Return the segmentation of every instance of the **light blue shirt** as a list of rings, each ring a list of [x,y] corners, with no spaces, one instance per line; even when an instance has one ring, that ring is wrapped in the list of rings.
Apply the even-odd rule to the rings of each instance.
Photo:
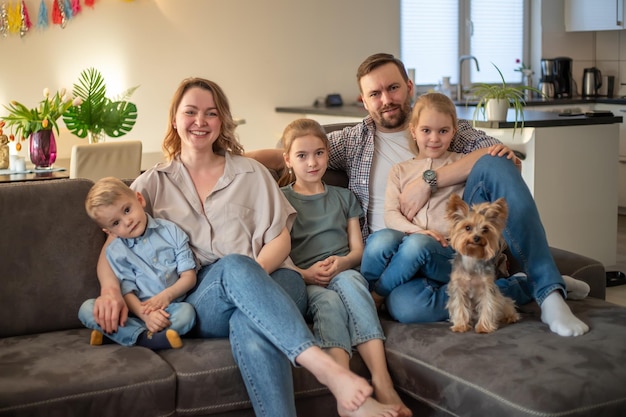
[[[122,294],[134,292],[141,301],[148,299],[174,284],[182,272],[196,268],[196,261],[188,243],[189,239],[185,232],[173,222],[163,219],[155,219],[146,213],[148,220],[146,230],[142,236],[128,239],[122,238],[116,238],[108,246],[106,250],[106,257],[114,272],[120,281]],[[182,301],[183,296],[173,301]]]

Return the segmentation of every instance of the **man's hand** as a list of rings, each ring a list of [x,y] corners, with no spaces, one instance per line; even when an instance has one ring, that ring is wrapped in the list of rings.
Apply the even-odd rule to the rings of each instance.
[[[109,292],[104,292],[95,300],[93,313],[96,323],[103,329],[105,333],[110,334],[116,332],[118,328],[118,325],[123,327],[127,320],[129,310],[120,292],[111,291]]]
[[[400,210],[403,215],[411,222],[418,212],[426,203],[429,200],[431,193],[430,187],[423,179],[419,178],[412,181],[406,185],[399,196]]]

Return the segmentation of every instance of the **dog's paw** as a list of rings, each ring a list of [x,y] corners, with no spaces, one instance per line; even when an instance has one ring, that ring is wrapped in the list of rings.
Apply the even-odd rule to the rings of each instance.
[[[485,334],[494,332],[498,327],[496,324],[492,323],[481,323],[479,322],[475,327],[475,329],[476,333]]]
[[[460,323],[458,324],[454,324],[454,325],[450,327],[453,332],[466,332],[470,330],[471,330],[471,326],[469,324],[465,323]]]
[[[518,313],[514,313],[512,314],[506,315],[503,320],[504,323],[507,324],[511,324],[516,322],[520,320],[520,316]]]

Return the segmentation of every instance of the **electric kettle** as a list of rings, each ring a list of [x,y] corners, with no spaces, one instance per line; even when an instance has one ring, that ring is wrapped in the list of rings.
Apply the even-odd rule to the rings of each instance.
[[[583,97],[593,97],[597,96],[598,90],[602,84],[602,75],[599,69],[594,67],[592,68],[585,68],[583,73],[582,94]]]

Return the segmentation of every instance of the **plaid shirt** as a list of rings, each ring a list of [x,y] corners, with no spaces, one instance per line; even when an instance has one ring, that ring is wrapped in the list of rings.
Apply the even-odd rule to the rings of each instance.
[[[369,199],[369,182],[374,153],[375,124],[371,116],[367,116],[362,122],[352,127],[347,127],[342,130],[331,132],[328,135],[330,142],[329,168],[344,171],[348,174],[349,180],[348,188],[353,191],[361,203],[364,213],[368,213]],[[474,129],[469,120],[459,120],[457,132],[449,148],[452,151],[466,154],[478,149],[500,143],[500,141],[487,135],[484,131]],[[364,240],[369,233],[367,214],[362,225],[362,233]]]

